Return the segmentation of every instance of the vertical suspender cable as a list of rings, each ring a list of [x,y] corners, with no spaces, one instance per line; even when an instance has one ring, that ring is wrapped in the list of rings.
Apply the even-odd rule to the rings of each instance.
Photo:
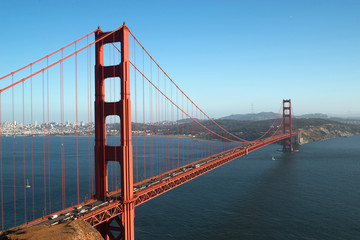
[[[49,109],[49,70],[47,69],[47,91],[47,146],[48,170],[48,194],[49,208],[49,212],[51,212],[51,193],[50,168],[50,128]],[[47,60],[47,66],[49,65],[48,62],[48,57]]]
[[[171,143],[170,150],[171,148],[170,157],[172,164],[172,169],[174,169],[174,164],[175,166],[174,159],[174,136],[174,132],[173,115],[173,104],[169,103],[171,108],[170,110],[170,114],[171,130],[171,136],[170,141],[171,139]],[[171,82],[170,85],[170,98],[173,102],[172,86]]]
[[[184,115],[183,111],[181,112],[182,116],[182,135],[183,133],[182,142],[182,153],[183,163],[182,163],[184,166],[185,162],[185,153],[184,149],[185,143],[185,130],[184,125],[186,124],[186,120],[184,119]],[[182,98],[182,109],[184,109],[184,105],[183,96],[185,95],[181,94]]]
[[[15,165],[15,128],[14,111],[14,87],[12,87],[12,113],[13,131],[13,140],[12,138],[13,146],[13,185],[14,207],[14,225],[16,226],[16,190]],[[14,84],[14,76],[12,73],[12,84]]]
[[[90,103],[89,99],[90,93],[90,88],[89,84],[90,84],[89,74],[90,70],[89,65],[89,48],[87,48],[87,114],[88,132],[88,176],[89,190],[89,194],[90,198],[92,198],[91,189],[91,156],[90,158],[91,152],[91,146],[90,141],[91,143],[90,134],[91,129],[90,126]],[[87,46],[88,44],[88,36],[87,38]]]
[[[209,156],[208,151],[209,148],[208,147],[209,142],[208,139],[208,135],[209,134],[205,133],[205,157],[208,157]],[[203,114],[203,118],[205,122],[206,120],[206,118]]]
[[[166,131],[165,110],[165,105],[164,96],[161,96],[161,100],[160,105],[161,109],[162,131],[163,136],[162,139],[162,143],[161,148],[163,149],[161,154],[162,158],[163,167],[162,165],[163,172],[166,172],[167,167],[166,154],[166,139],[165,135],[166,133],[165,129]]]
[[[158,119],[159,108],[158,99],[159,95],[157,90],[155,93],[155,108],[156,108],[155,112],[156,130],[155,134],[158,136],[159,130],[159,117]],[[160,140],[159,142],[159,137],[157,137],[156,146],[156,157],[157,155],[156,162],[156,174],[159,174],[159,159],[160,155],[159,146]],[[157,68],[158,76],[158,80],[159,78],[159,68]]]
[[[202,150],[203,148],[202,153],[202,158],[206,157],[207,156],[206,151],[206,133],[208,132],[204,131],[204,134],[202,138]],[[205,126],[206,124],[204,120],[203,114],[200,112],[199,111],[200,118],[203,122]]]
[[[42,112],[43,118],[42,126],[43,144],[43,169],[44,187],[44,210],[45,216],[47,213],[47,203],[46,205],[47,200],[46,195],[47,195],[46,176],[46,159],[45,140],[45,87],[44,72],[42,72],[42,96],[43,114]]]
[[[199,134],[198,138],[199,137],[200,138],[199,143],[200,147],[199,145],[200,150],[199,155],[199,159],[201,159],[203,154],[203,139],[201,139],[201,127],[198,125],[197,124],[198,128],[197,126]],[[196,117],[200,118],[199,119],[200,122],[201,120],[200,112],[198,116],[198,111],[196,108],[195,112],[196,110]]]
[[[201,144],[200,140],[196,143],[198,144],[196,156],[196,160],[200,159],[201,151]],[[198,128],[199,130],[199,126],[196,124],[195,123],[194,130],[195,130],[194,134],[196,134],[197,130]],[[195,110],[195,119],[199,119],[200,122],[200,119],[198,118],[197,111],[197,107]],[[200,152],[199,150],[200,148]]]
[[[31,133],[31,160],[32,178],[32,187],[31,185],[32,193],[32,197],[33,219],[35,219],[35,197],[34,199],[35,191],[34,172],[34,151],[33,130],[33,92],[32,88],[33,84],[32,85],[33,80],[31,76],[30,81],[30,89],[31,95],[30,93],[31,101],[30,100],[31,108],[30,106],[31,114],[31,121],[30,125]],[[32,64],[30,67],[32,73]]]
[[[60,64],[60,102],[61,122],[61,162],[62,182],[62,208],[64,209],[66,205],[65,186],[65,167],[64,148],[64,95],[63,90],[64,92],[63,83],[63,61],[61,61]],[[63,59],[63,51],[61,51],[61,59]]]
[[[194,121],[192,123],[193,126],[190,125],[190,131],[191,137],[195,136],[193,135],[195,132],[196,125]],[[192,157],[193,158],[188,160],[193,161],[194,161],[194,158],[196,158],[197,154],[196,144],[194,142],[194,148],[195,152]],[[196,118],[196,116],[194,116],[194,111],[193,106],[195,105],[191,104],[191,116],[194,118]]]
[[[93,109],[91,105],[90,108],[90,120],[91,124],[90,139],[91,148],[90,151],[90,158],[93,163],[93,156],[94,150],[93,145],[93,136],[92,138],[93,130]],[[92,169],[91,170],[91,196],[95,195],[94,194],[94,173],[93,164],[91,164]],[[89,83],[90,89],[90,106],[92,103],[92,75],[91,71],[89,71],[90,75],[90,85]],[[90,55],[89,53],[89,59],[90,61],[89,66],[90,70],[92,65],[91,49],[91,45],[89,48]]]
[[[202,157],[207,157],[206,150],[206,142],[207,144],[206,139],[206,132],[205,130],[203,139],[202,143],[203,147]],[[205,121],[203,114],[200,112],[200,114],[199,112],[200,116],[202,119],[204,123],[205,124],[206,124]]]
[[[173,134],[172,141],[172,146],[173,150],[172,152],[172,156],[175,168],[176,166],[176,155],[175,138],[176,134],[175,133],[176,130],[175,125],[175,118],[174,105],[171,103],[172,125],[172,132],[173,130],[172,136]],[[175,98],[173,93],[170,94],[172,95],[172,101],[175,102]],[[171,92],[172,92],[172,85],[170,82],[171,86]]]
[[[203,140],[201,140],[203,139],[199,140],[199,143],[200,147],[199,145],[200,150],[199,155],[199,159],[201,159],[203,154],[202,143],[203,145]],[[198,114],[198,110],[196,107],[196,118],[197,116],[201,122],[201,117],[199,112],[199,117]],[[199,132],[199,136],[197,137],[201,138],[201,129],[199,125],[197,125],[199,130],[198,130]]]
[[[169,134],[169,127],[168,122],[169,124],[168,117],[168,112],[167,99],[164,97],[165,114],[165,118],[166,136],[167,134],[165,144],[166,160],[167,166],[166,170],[167,172],[170,168],[169,155],[169,142],[168,138]],[[164,77],[165,93],[166,91],[166,86],[165,75]]]
[[[75,92],[76,104],[75,102],[76,108],[76,146],[76,158],[77,170],[76,168],[77,174],[77,201],[78,205],[80,203],[79,198],[79,156],[78,137],[78,92],[77,88],[78,90],[77,84],[78,86],[77,73],[77,52],[75,55]],[[75,44],[75,53],[76,51],[76,42]]]
[[[186,160],[186,164],[189,163],[190,156],[189,147],[191,139],[190,128],[191,121],[192,121],[190,117],[189,118],[188,116],[187,123],[187,133],[188,139],[186,149],[187,154],[186,152],[187,157]],[[188,112],[189,116],[191,116],[191,114],[189,110],[189,100],[186,100],[187,110],[187,114]]]
[[[160,117],[160,107],[161,109],[160,102],[160,96],[158,90],[157,93],[157,122],[158,127],[157,134],[159,134],[159,129],[161,128]],[[161,153],[160,155],[161,149],[161,138],[158,137],[158,153],[157,151],[158,159],[158,174],[161,173],[161,165],[162,167],[161,160]],[[160,72],[158,67],[158,83],[157,85],[159,89],[160,87],[159,74]]]
[[[24,211],[25,223],[27,222],[26,199],[26,174],[25,149],[25,101],[24,96],[25,98],[24,89],[24,82],[22,82],[22,91],[23,99],[22,103],[23,107],[22,112],[22,118],[23,124],[22,122],[23,138],[23,179],[24,183],[23,187],[24,195]]]
[[[146,131],[145,126],[145,93],[144,76],[142,77],[143,89],[143,161],[144,165],[143,174],[144,174],[143,179],[146,179],[146,157],[145,140]],[[143,74],[144,72],[144,51],[142,51],[143,55]]]
[[[165,159],[164,154],[164,148],[163,144],[164,138],[164,133],[163,114],[163,96],[159,94],[158,100],[159,108],[159,127],[161,130],[161,137],[159,140],[159,144],[160,166],[161,172],[163,172],[165,168],[165,164],[164,159]],[[158,86],[160,89],[160,78],[159,76],[158,82]]]
[[[152,87],[150,83],[149,84],[149,103],[150,109],[149,107],[150,122],[149,120],[150,133],[149,138],[150,136],[150,176],[152,176],[154,175],[154,171],[153,152],[153,145],[152,128]],[[150,58],[150,78],[152,82],[152,62]]]
[[[180,148],[179,150],[180,146],[179,129],[179,112],[178,108],[176,109],[177,113],[177,122],[176,120],[177,126],[177,153],[178,165],[177,167],[181,166],[180,165]],[[178,97],[178,89],[176,92],[176,99],[177,99],[176,101],[178,106],[179,106]]]
[[[134,67],[134,82],[135,100],[135,160],[136,182],[140,181],[139,180],[138,175],[138,132],[137,115],[137,83],[136,70]],[[136,43],[134,38],[134,63],[136,66]]]
[[[91,141],[91,130],[92,132],[90,117],[90,110],[91,106],[90,95],[91,95],[90,90],[90,86],[91,82],[90,78],[91,74],[90,62],[90,56],[91,52],[90,51],[90,46],[89,48],[88,46],[86,55],[87,67],[87,98],[86,96],[87,102],[87,127],[88,133],[87,131],[88,139],[88,181],[89,193],[88,191],[89,198],[92,198],[91,178],[91,152],[92,148]],[[87,38],[87,46],[88,44],[88,36]]]
[[[208,143],[207,138],[207,134],[205,131],[204,139],[205,137],[204,148],[204,156],[207,157],[208,156],[207,153],[207,145]],[[205,122],[206,121],[205,117],[201,112],[200,115],[201,113],[204,121]]]

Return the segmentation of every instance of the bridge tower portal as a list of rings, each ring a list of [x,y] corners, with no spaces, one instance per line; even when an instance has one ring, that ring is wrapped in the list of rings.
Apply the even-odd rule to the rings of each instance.
[[[108,197],[108,161],[114,161],[120,164],[121,178],[121,202],[123,213],[120,220],[119,216],[110,218],[96,227],[105,239],[117,239],[134,240],[134,208],[135,208],[133,196],[133,164],[132,151],[131,126],[130,78],[129,53],[129,31],[125,23],[122,27],[113,33],[107,32],[102,32],[100,28],[96,31],[95,36],[96,40],[103,38],[95,44],[95,56],[96,60],[95,69],[95,198],[105,201]],[[110,146],[106,144],[106,116],[115,115],[120,117],[120,146]],[[103,45],[118,42],[121,42],[121,61],[119,65],[109,66],[104,66],[104,62]],[[105,102],[105,78],[120,78],[121,94],[120,92],[121,99],[117,102]],[[118,232],[119,236],[114,237],[113,232]],[[113,226],[118,223],[118,227]]]
[[[284,140],[283,143],[283,152],[292,152],[293,150],[293,146],[292,127],[292,114],[291,103],[291,99],[285,100],[284,98],[283,103],[283,133],[285,134],[289,134],[290,136],[289,138]]]

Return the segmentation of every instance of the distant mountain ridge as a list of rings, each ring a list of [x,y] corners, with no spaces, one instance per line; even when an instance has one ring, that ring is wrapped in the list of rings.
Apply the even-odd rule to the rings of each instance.
[[[312,114],[306,114],[297,116],[295,115],[296,118],[308,118],[306,119],[312,118],[325,119],[329,118],[329,116],[325,114],[319,113],[314,113]]]
[[[218,119],[220,119],[242,120],[243,121],[259,121],[264,120],[275,119],[277,116],[277,114],[273,112],[262,112],[258,113],[240,114],[234,114],[224,117]],[[315,113],[311,114],[307,114],[296,116],[294,117],[299,118],[307,118],[305,119],[314,118],[327,119],[328,117],[328,115],[320,113]]]
[[[239,120],[246,121],[259,121],[264,120],[275,119],[277,115],[276,113],[270,112],[260,112],[262,113],[258,113],[240,114],[235,114],[228,116],[220,118],[221,119]]]

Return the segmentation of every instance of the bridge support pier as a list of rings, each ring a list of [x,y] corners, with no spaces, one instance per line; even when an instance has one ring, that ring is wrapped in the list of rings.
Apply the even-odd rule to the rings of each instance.
[[[132,151],[131,128],[131,112],[130,89],[129,41],[129,31],[125,23],[120,29],[112,33],[106,32],[102,32],[99,28],[96,32],[96,40],[103,38],[95,44],[96,51],[95,82],[95,198],[105,201],[108,197],[108,171],[107,166],[109,161],[114,161],[120,164],[121,174],[121,200],[123,211],[121,218],[118,216],[108,219],[97,227],[98,230],[105,239],[117,239],[134,240],[134,218],[133,179],[133,162]],[[106,117],[112,115],[116,115],[120,117],[120,146],[108,146],[106,143]],[[109,66],[104,66],[103,45],[120,41],[121,45],[121,61],[119,65]],[[120,78],[121,94],[120,92],[121,99],[117,102],[105,102],[105,78]],[[119,231],[120,233],[116,238],[111,231]],[[119,226],[114,226],[114,219]]]
[[[104,239],[104,240],[108,240],[109,238],[107,234],[108,231],[109,233],[109,226],[108,222],[103,222],[105,223],[100,224],[97,226],[96,227],[96,228],[100,233]]]
[[[124,203],[123,210],[124,211],[122,215],[122,221],[123,235],[123,239],[127,239],[125,240],[131,239],[135,239],[134,236],[134,229],[135,205],[132,201],[131,203]]]
[[[292,114],[291,103],[291,99],[285,100],[284,98],[283,103],[283,132],[284,134],[288,134],[291,136],[287,139],[283,140],[283,152],[292,152],[293,150],[293,146],[292,127]]]
[[[121,219],[120,219],[118,215],[110,220],[101,224],[100,224],[96,227],[104,239],[104,240],[108,240],[110,239],[112,240],[121,239],[123,235],[123,231]],[[115,221],[117,226],[113,226],[115,225]]]

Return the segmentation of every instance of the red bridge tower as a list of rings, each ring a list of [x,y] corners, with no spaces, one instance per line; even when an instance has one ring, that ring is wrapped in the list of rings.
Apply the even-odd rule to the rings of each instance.
[[[284,98],[283,103],[283,133],[285,134],[289,134],[290,136],[291,137],[283,141],[283,152],[292,152],[293,150],[293,146],[292,127],[292,114],[291,103],[291,99],[285,100]]]
[[[118,239],[134,240],[134,213],[133,184],[133,163],[132,152],[131,129],[131,113],[130,90],[129,42],[129,31],[125,23],[120,29],[111,34],[104,32],[99,28],[96,33],[96,40],[102,37],[105,38],[96,43],[95,88],[95,196],[97,199],[104,200],[108,197],[108,161],[114,161],[120,163],[121,175],[121,200],[123,209],[123,213],[121,219],[117,216],[97,226],[97,229],[105,239],[116,239],[111,231],[121,232],[117,238]],[[120,146],[110,146],[106,144],[106,116],[115,115],[120,117]],[[119,65],[109,66],[104,66],[103,45],[120,41],[121,45],[121,61]],[[105,102],[105,78],[119,77],[121,84],[121,99],[117,102]],[[118,227],[112,226],[118,222]]]

